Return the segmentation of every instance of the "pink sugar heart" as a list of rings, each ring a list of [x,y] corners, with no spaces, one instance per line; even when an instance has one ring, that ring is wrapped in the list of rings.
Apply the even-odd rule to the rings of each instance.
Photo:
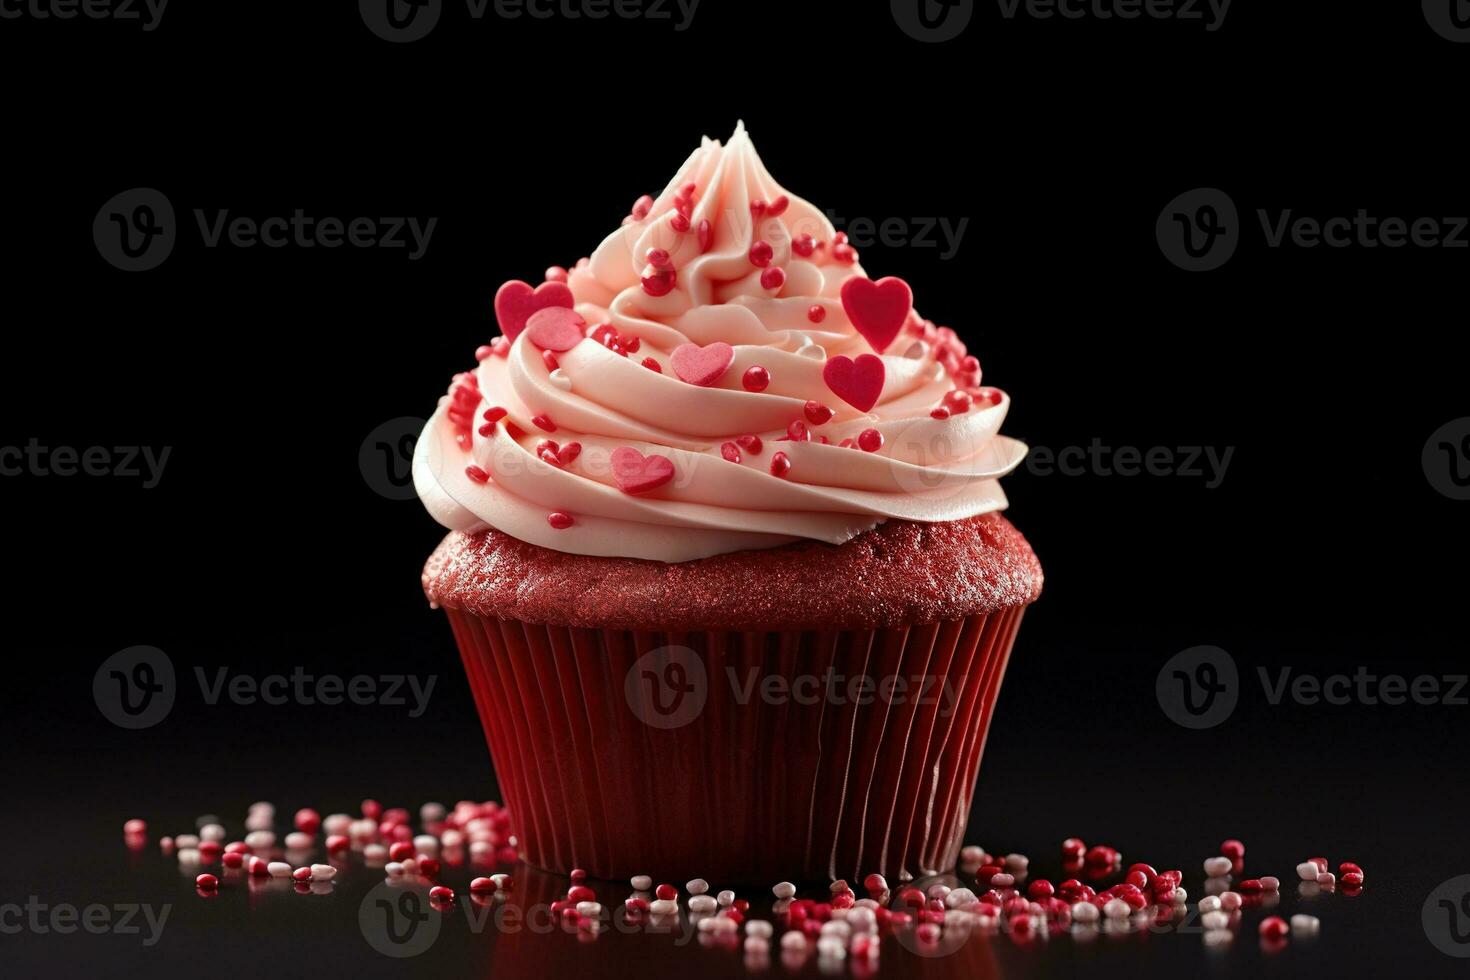
[[[877,403],[883,388],[886,372],[884,363],[880,357],[872,354],[861,354],[854,360],[844,356],[836,356],[828,359],[823,369],[823,378],[830,389],[844,401],[863,412],[867,412]]]
[[[511,280],[503,284],[497,292],[494,301],[494,310],[502,333],[512,341],[523,331],[530,316],[540,309],[551,307],[572,308],[575,302],[571,290],[564,282],[546,282],[534,289],[522,280]]]
[[[857,332],[865,338],[877,353],[883,353],[902,329],[912,307],[912,291],[906,282],[896,277],[886,277],[875,282],[858,275],[846,280],[841,289],[841,299],[844,309]]]
[[[585,320],[573,310],[558,306],[539,309],[526,320],[525,331],[530,342],[540,349],[561,352],[571,350],[584,338]]]
[[[647,457],[630,447],[619,447],[611,453],[612,476],[615,482],[624,493],[636,494],[652,490],[669,482],[674,476],[674,466],[667,457],[652,454]]]
[[[674,349],[671,356],[672,365],[679,378],[688,383],[699,386],[710,386],[722,376],[733,361],[734,351],[730,345],[722,342],[716,342],[702,347],[694,343],[685,343]]]

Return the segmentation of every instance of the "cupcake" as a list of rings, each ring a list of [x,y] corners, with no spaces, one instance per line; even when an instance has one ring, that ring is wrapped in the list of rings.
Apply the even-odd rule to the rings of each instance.
[[[997,480],[1021,461],[1027,447],[999,433],[1010,398],[981,382],[981,367],[954,332],[915,313],[910,287],[898,278],[869,279],[853,247],[815,207],[775,184],[741,126],[726,144],[705,139],[661,194],[639,198],[619,228],[570,269],[550,268],[540,286],[507,281],[494,296],[500,335],[477,352],[478,366],[455,377],[416,446],[414,484],[431,515],[450,530],[422,573],[426,596],[449,616],[524,860],[547,870],[764,883],[884,875],[892,882],[952,868],[965,830],[986,733],[1021,616],[1041,590],[1041,568],[1023,537],[1001,514],[1007,502]]]

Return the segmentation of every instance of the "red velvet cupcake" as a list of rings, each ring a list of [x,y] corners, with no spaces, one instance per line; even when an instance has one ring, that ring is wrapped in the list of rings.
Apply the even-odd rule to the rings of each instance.
[[[868,280],[848,243],[811,204],[786,194],[767,174],[742,128],[724,145],[707,140],[659,197],[641,197],[621,227],[571,270],[551,269],[540,288],[510,281],[495,297],[501,336],[480,351],[479,367],[456,378],[418,443],[414,479],[427,508],[452,531],[425,568],[424,591],[450,616],[524,859],[549,870],[761,883],[885,874],[891,882],[952,867],[962,840],[986,731],[1020,616],[1041,589],[1041,570],[1024,538],[998,513],[1007,504],[997,480],[1021,461],[1026,447],[998,433],[1010,398],[980,383],[980,366],[952,331],[920,318],[901,279]]]

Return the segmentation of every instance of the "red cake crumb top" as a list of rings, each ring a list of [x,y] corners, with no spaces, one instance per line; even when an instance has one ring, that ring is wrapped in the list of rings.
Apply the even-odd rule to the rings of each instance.
[[[642,630],[780,630],[890,627],[959,619],[1033,601],[1042,590],[1042,569],[1026,540],[1001,514],[991,513],[964,520],[932,524],[892,520],[841,545],[804,541],[766,550],[736,552],[678,564],[562,553],[528,544],[493,529],[448,535],[431,557],[422,575],[425,592],[434,603],[476,614],[557,626]]]

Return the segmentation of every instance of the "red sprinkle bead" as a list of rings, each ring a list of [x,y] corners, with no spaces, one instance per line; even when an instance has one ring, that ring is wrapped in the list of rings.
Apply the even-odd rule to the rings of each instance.
[[[346,851],[350,845],[350,839],[345,835],[337,834],[328,836],[325,843],[326,849],[329,854],[334,854]]]
[[[1339,881],[1345,886],[1351,887],[1360,886],[1364,883],[1364,876],[1362,872],[1358,871],[1349,871],[1342,874]]]
[[[747,391],[758,392],[765,390],[770,382],[770,375],[766,368],[756,365],[747,369],[742,376],[742,385]]]
[[[771,267],[764,270],[759,278],[762,288],[773,291],[782,289],[786,282],[786,274],[783,268],[777,267]]]
[[[617,339],[618,344],[622,349],[628,353],[636,353],[641,347],[641,338],[637,336],[624,336],[620,335]]]
[[[631,912],[647,912],[650,907],[649,901],[641,897],[633,896],[625,900],[625,907]]]
[[[672,268],[672,264],[670,254],[665,250],[661,248],[649,248],[645,255],[646,262],[657,270],[661,271],[665,271]]]
[[[432,901],[443,902],[453,902],[455,897],[453,889],[443,885],[438,885],[430,889],[429,896]]]
[[[548,371],[556,371],[559,367],[559,362],[553,352],[548,350],[541,351],[543,362]]]
[[[569,515],[563,512],[550,512],[547,518],[548,524],[553,528],[559,530],[563,530],[571,527],[575,523],[573,518]]]
[[[789,423],[787,430],[787,437],[790,441],[799,442],[805,442],[810,440],[810,434],[804,422],[798,419]]]
[[[689,217],[682,213],[675,213],[670,220],[670,226],[676,232],[681,234],[686,233],[691,229],[691,223]]]
[[[742,459],[738,446],[733,442],[724,442],[721,447],[721,454],[724,459],[733,463],[740,463]]]
[[[1289,931],[1289,924],[1279,916],[1270,916],[1262,920],[1259,927],[1260,935],[1264,938],[1274,940],[1285,938]]]
[[[466,467],[465,472],[466,476],[473,482],[480,484],[484,484],[488,482],[489,477],[485,470],[474,463]]]
[[[1027,890],[1028,893],[1033,900],[1040,901],[1051,898],[1055,893],[1055,889],[1051,882],[1044,880],[1038,880],[1030,883]]]
[[[882,447],[884,440],[882,433],[874,428],[868,428],[859,433],[857,440],[858,447],[867,452],[875,452]]]
[[[804,406],[804,412],[807,419],[813,425],[823,425],[833,417],[833,411],[828,406],[813,400],[808,400]]]
[[[767,209],[768,205],[764,200],[756,199],[751,201],[749,206],[752,214],[758,217],[763,215]]]
[[[418,859],[418,869],[420,874],[427,878],[432,880],[437,878],[442,871],[442,867],[441,863],[438,859],[429,857],[422,857]]]
[[[586,902],[595,901],[596,898],[595,893],[591,888],[581,884],[571,886],[567,894],[567,900],[575,904]]]
[[[748,254],[749,260],[755,266],[763,268],[769,265],[774,255],[774,250],[770,244],[762,240],[758,240],[751,247]]]
[[[488,877],[477,877],[471,881],[469,888],[472,894],[487,894],[494,893],[498,887],[493,879]]]
[[[506,338],[502,336],[492,339],[489,345],[493,354],[503,358],[508,357],[511,346],[511,342]]]
[[[564,466],[574,461],[580,455],[582,448],[579,442],[572,442],[555,450],[558,463]]]
[[[553,432],[557,431],[557,427],[547,414],[542,413],[533,416],[531,420],[534,425],[543,430],[549,432]]]
[[[652,197],[646,194],[639,197],[635,202],[632,208],[631,214],[634,219],[640,221],[644,219],[651,212],[654,202]]]
[[[784,213],[789,205],[790,201],[787,195],[782,194],[775,198],[768,206],[765,213],[770,217],[777,217]]]
[[[941,406],[930,411],[930,417],[937,420],[945,420],[949,418],[951,414],[948,408]]]
[[[1241,841],[1234,839],[1227,839],[1221,844],[1219,853],[1223,856],[1229,858],[1233,861],[1242,859],[1245,854],[1245,846]]]
[[[645,357],[641,363],[644,367],[657,373],[661,374],[662,372],[660,365],[653,357]]]
[[[309,808],[303,808],[294,815],[294,825],[296,829],[308,834],[314,834],[320,829],[321,819],[319,812]],[[456,381],[463,377],[473,378],[474,375],[456,375]]]
[[[770,472],[777,477],[783,477],[791,470],[791,464],[787,455],[783,452],[778,451],[773,455],[770,467]]]
[[[219,884],[219,880],[215,875],[208,873],[204,873],[196,876],[196,886],[201,889],[208,891],[212,891],[218,888]]]
[[[673,290],[677,280],[677,273],[672,269],[659,270],[652,267],[646,267],[641,278],[641,284],[643,289],[648,295],[656,298],[664,296]]]
[[[655,894],[658,899],[665,900],[673,900],[677,898],[678,892],[673,885],[664,883],[657,886]]]
[[[494,354],[494,348],[490,345],[480,345],[475,352],[475,357],[477,361],[484,361]]]
[[[736,443],[747,451],[755,455],[759,455],[762,451],[763,445],[762,441],[758,435],[743,435],[736,438]]]
[[[1353,862],[1342,862],[1339,867],[1339,873],[1344,876],[1351,873],[1363,874],[1363,869],[1357,864]]]
[[[803,257],[808,257],[812,255],[815,250],[815,241],[811,235],[805,233],[793,239],[792,248],[795,253]]]
[[[842,264],[854,264],[857,260],[857,253],[850,245],[843,243],[834,246],[832,252],[834,260]]]
[[[820,304],[812,304],[807,311],[807,315],[810,322],[815,323],[820,323],[824,321],[826,317],[826,308]]]
[[[1259,879],[1243,879],[1236,886],[1236,890],[1243,894],[1261,893],[1265,888]]]
[[[707,253],[713,243],[713,228],[709,219],[702,219],[697,226],[697,238],[700,254]]]
[[[506,417],[507,413],[506,408],[495,406],[485,410],[482,416],[486,421],[492,423],[497,422]]]

